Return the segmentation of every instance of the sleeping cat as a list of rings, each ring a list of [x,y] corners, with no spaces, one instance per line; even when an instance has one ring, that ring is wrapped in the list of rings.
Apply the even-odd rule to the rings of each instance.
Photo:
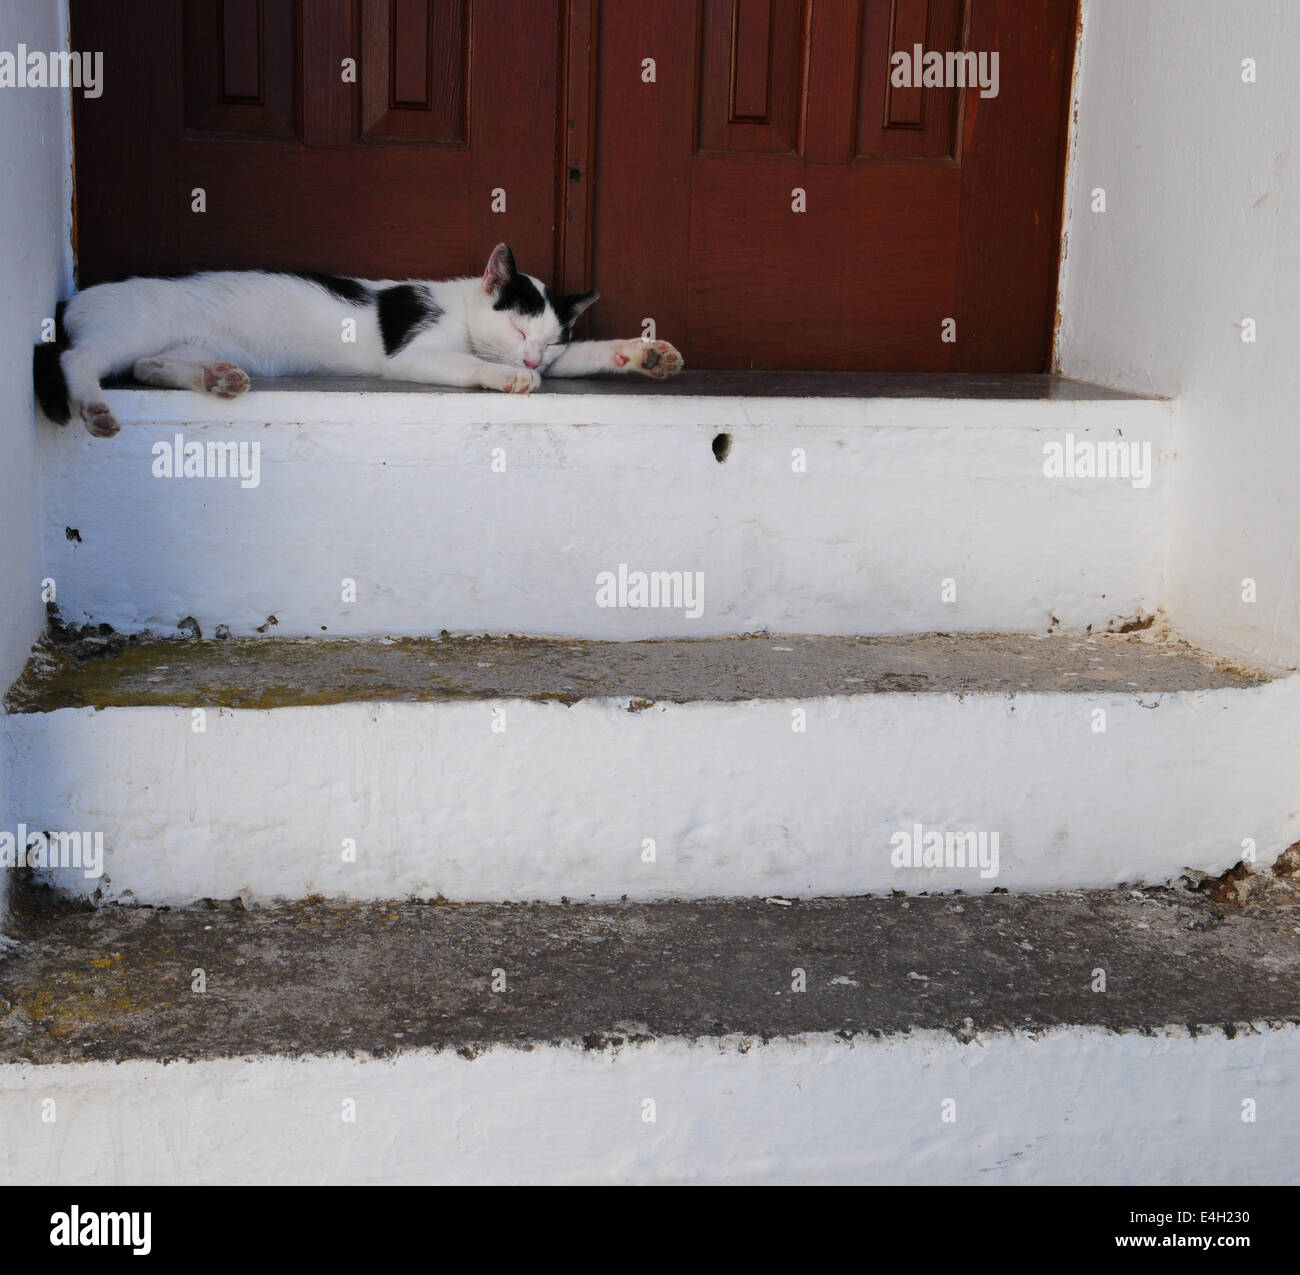
[[[518,272],[509,246],[497,245],[481,277],[441,281],[371,281],[309,273],[207,272],[176,279],[136,278],[89,287],[60,308],[58,340],[35,347],[33,366],[37,397],[47,418],[63,424],[76,412],[94,437],[112,437],[120,428],[102,394],[101,378],[130,370],[137,380],[156,386],[195,390],[230,399],[248,390],[251,377],[315,373],[374,376],[440,385],[528,393],[539,386],[542,375],[576,377],[597,373],[637,371],[661,379],[683,369],[681,354],[668,342],[642,339],[571,342],[573,323],[598,297],[596,293],[554,294],[538,279]]]

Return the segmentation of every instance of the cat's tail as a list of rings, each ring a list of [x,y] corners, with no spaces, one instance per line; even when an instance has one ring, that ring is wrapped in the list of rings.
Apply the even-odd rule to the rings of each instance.
[[[45,417],[58,424],[65,424],[70,420],[71,412],[68,387],[61,363],[61,356],[70,344],[62,321],[66,302],[59,302],[56,308],[55,320],[56,326],[54,341],[36,344],[33,355],[33,378],[36,397]]]

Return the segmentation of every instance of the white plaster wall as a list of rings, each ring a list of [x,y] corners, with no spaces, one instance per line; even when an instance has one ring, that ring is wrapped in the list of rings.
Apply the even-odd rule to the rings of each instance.
[[[76,430],[49,434],[45,446],[46,548],[65,620],[170,632],[187,615],[210,637],[218,624],[247,635],[276,617],[276,636],[515,632],[622,639],[767,631],[839,634],[958,631],[1082,629],[1156,610],[1163,592],[1164,538],[1172,473],[1169,404],[1136,400],[1042,402],[674,397],[298,392],[270,390],[227,403],[190,393],[116,391],[109,396],[126,423],[107,444]],[[703,613],[597,606],[597,576],[624,563],[633,571],[703,573]],[[1122,479],[1045,477],[1043,444],[1077,438],[1150,444],[1150,486]],[[181,433],[188,442],[260,445],[260,484],[246,489],[235,479],[155,477],[153,449]],[[720,465],[710,446],[719,431],[732,434],[731,455]],[[955,603],[942,596],[944,579],[956,581]],[[344,580],[355,580],[356,600],[343,597]]]
[[[1300,837],[1290,780],[1299,772],[1300,675],[1254,688],[1165,694],[880,694],[816,699],[656,705],[634,713],[615,700],[585,700],[571,707],[518,701],[358,704],[263,710],[208,710],[201,734],[184,708],[69,709],[12,718],[16,807],[29,828],[103,833],[103,877],[73,869],[50,874],[68,891],[159,906],[239,896],[252,903],[319,895],[360,899],[446,896],[456,900],[821,895],[964,889],[1039,891],[1167,881],[1187,867],[1218,873],[1242,859],[1244,837],[1254,839],[1263,863]],[[894,867],[890,838],[916,824],[999,835],[999,875],[985,878],[974,868]],[[1098,706],[1108,714],[1105,734],[1091,729]],[[796,705],[807,713],[804,732],[791,730]]]
[[[1179,461],[1168,577],[1168,606],[1174,623],[1193,638],[1245,658],[1295,667],[1300,661],[1300,430],[1296,349],[1300,328],[1300,86],[1293,57],[1300,44],[1300,7],[1291,0],[1086,0],[1074,155],[1071,173],[1058,360],[1064,374],[1143,391],[1178,394]],[[1258,62],[1258,83],[1242,83],[1241,62],[1249,56]],[[1257,343],[1242,343],[1242,321],[1249,316],[1259,325]],[[1107,211],[1090,211],[1092,190],[1105,188]],[[1257,580],[1258,601],[1242,601],[1242,580]]]
[[[0,1183],[283,1184],[559,1183],[1168,1184],[1290,1184],[1299,1182],[1300,1106],[1295,1100],[1300,1031],[1289,1027],[1225,1037],[1221,1031],[1113,1035],[1093,1028],[990,1034],[967,1043],[930,1031],[850,1042],[816,1034],[768,1042],[663,1040],[614,1052],[548,1045],[528,1052],[497,1048],[469,1062],[451,1052],[414,1051],[386,1061],[331,1057],[159,1064],[140,1062],[0,1067]],[[1255,1101],[1255,1122],[1241,1119],[1245,1099]],[[348,1099],[356,1103],[355,1122],[341,1118]],[[941,1119],[950,1098],[956,1120]]]
[[[71,289],[69,99],[64,91],[36,88],[0,88],[0,692],[14,679],[45,620],[40,588],[44,572],[40,532],[37,439],[31,384],[31,354],[44,318],[53,316],[55,303]],[[44,51],[66,48],[65,0],[4,0],[0,5],[0,48],[13,51],[20,42]],[[0,828],[12,826],[6,776],[0,767]],[[0,869],[0,924],[4,916],[7,874]],[[5,727],[0,709],[0,733]]]

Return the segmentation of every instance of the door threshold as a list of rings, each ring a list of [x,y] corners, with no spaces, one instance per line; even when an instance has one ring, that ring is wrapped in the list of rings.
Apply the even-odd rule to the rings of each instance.
[[[846,372],[690,369],[664,382],[636,375],[546,379],[537,395],[616,395],[684,397],[831,398],[1015,401],[1019,402],[1145,400],[1158,398],[1049,374],[944,372]],[[253,392],[469,394],[491,396],[493,392],[371,377],[310,375],[253,379]],[[179,393],[148,387],[127,378],[109,382],[110,387],[152,396]]]
[[[1043,374],[786,372],[689,370],[665,382],[638,376],[548,380],[532,395],[515,395],[365,377],[311,376],[254,379],[250,392],[232,401],[184,390],[157,389],[121,382],[106,397],[122,423],[221,423],[436,422],[447,423],[624,425],[634,419],[647,424],[739,426],[747,422],[767,425],[814,422],[825,425],[915,425],[972,428],[978,425],[1035,429],[1087,425],[1137,427],[1136,411],[1158,428],[1172,407],[1167,401]]]

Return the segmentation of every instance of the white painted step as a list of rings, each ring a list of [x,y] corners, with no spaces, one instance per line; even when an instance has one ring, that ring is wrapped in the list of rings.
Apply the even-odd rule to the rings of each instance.
[[[859,640],[797,637],[605,644],[530,641],[288,642],[276,640],[126,645],[119,653],[34,667],[9,697],[9,809],[31,829],[103,833],[102,877],[72,866],[47,873],[62,888],[96,899],[171,905],[239,896],[251,903],[293,898],[605,899],[1009,889],[1036,891],[1170,880],[1185,868],[1220,873],[1251,851],[1267,863],[1300,836],[1293,781],[1300,764],[1293,724],[1300,707],[1300,677],[1252,678],[1221,670],[1181,645],[1117,638],[991,636]],[[945,847],[939,864],[924,857],[936,834]]]
[[[664,386],[618,382],[554,383],[529,398],[334,381],[271,382],[230,403],[187,392],[125,389],[108,393],[124,431],[109,442],[70,428],[45,430],[43,464],[46,558],[62,620],[171,634],[188,619],[203,633],[359,636],[487,631],[626,639],[767,631],[834,634],[1106,628],[1160,606],[1172,459],[1171,404],[1045,377],[876,377],[689,373]],[[234,444],[258,448],[256,479],[154,476],[179,444]],[[1046,448],[1067,448],[1079,456],[1122,444],[1150,462],[1139,477],[1048,477]],[[602,605],[635,601],[636,573],[680,572],[700,589],[662,606]],[[613,596],[598,596],[603,578],[616,581]]]
[[[394,1059],[330,1056],[0,1066],[0,1115],[9,1133],[9,1154],[0,1165],[0,1184],[501,1184],[942,1184],[1277,1185],[1296,1182],[1294,1149],[1300,1133],[1294,1076],[1300,1068],[1300,1029],[1290,1026],[1260,1035],[1083,1029],[1000,1033],[967,1041],[928,1031],[846,1042],[829,1035],[775,1040],[660,1041],[616,1054],[543,1041],[527,1052],[497,1047],[470,1062],[450,1051],[407,1052]],[[53,1099],[61,1116],[57,1139],[40,1121],[39,1099]],[[1241,1104],[1249,1098],[1268,1117],[1243,1125]],[[345,1125],[339,1115],[348,1098],[357,1104],[358,1120]],[[957,1113],[957,1125],[940,1123],[945,1111]]]

